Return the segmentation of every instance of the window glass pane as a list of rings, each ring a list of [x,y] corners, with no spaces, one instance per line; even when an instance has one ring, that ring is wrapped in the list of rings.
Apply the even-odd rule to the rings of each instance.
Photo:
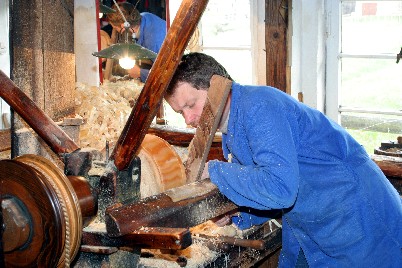
[[[352,53],[357,54],[383,54],[387,53],[396,54],[400,51],[402,44],[402,1],[343,1],[342,4],[342,52],[348,54]]]
[[[164,119],[167,120],[167,124],[171,126],[174,126],[180,128],[187,128],[187,126],[183,117],[181,114],[175,112],[165,100],[163,100],[164,114]]]
[[[213,57],[225,68],[232,78],[237,82],[245,84],[250,84],[252,81],[251,56],[251,50],[220,50],[204,49],[203,52]]]
[[[396,64],[396,60],[372,59],[342,58],[341,86],[340,97],[342,106],[357,107],[374,110],[402,110],[402,63]]]
[[[397,143],[397,137],[402,135],[402,118],[397,116],[387,115],[373,115],[357,113],[341,113],[341,123],[352,136],[358,141],[359,141],[369,154],[373,154],[375,149],[381,146],[381,142],[389,142],[389,141]]]
[[[242,0],[223,1],[219,0],[210,0],[202,17],[202,28],[203,46],[210,47],[226,47],[251,46],[250,15],[250,1]]]

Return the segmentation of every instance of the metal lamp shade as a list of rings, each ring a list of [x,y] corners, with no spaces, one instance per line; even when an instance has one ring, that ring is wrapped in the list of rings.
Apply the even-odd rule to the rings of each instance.
[[[116,11],[113,9],[105,5],[101,4],[99,4],[99,12],[105,14],[111,13],[115,13]]]
[[[157,54],[154,52],[134,43],[119,43],[112,45],[109,47],[98,52],[95,52],[91,54],[94,56],[103,58],[120,59],[125,57],[129,57],[133,59],[150,59],[152,60],[156,58]]]

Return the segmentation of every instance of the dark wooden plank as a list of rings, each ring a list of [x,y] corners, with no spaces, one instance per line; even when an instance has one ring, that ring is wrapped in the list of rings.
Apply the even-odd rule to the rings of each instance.
[[[285,92],[289,93],[291,89],[287,89],[287,77],[289,74],[287,71],[287,36],[288,14],[288,0],[266,0],[265,3],[265,18],[266,51],[267,85],[273,86]]]
[[[232,83],[229,79],[216,75],[214,75],[211,79],[206,102],[194,137],[190,144],[189,149],[188,157],[185,163],[187,182],[193,182],[200,179],[213,140],[227,100],[231,87]]]
[[[164,94],[186,48],[187,44],[191,37],[203,13],[208,2],[207,0],[200,0],[196,1],[188,0],[183,0],[181,5],[169,30],[143,88],[124,128],[118,140],[110,158],[114,163],[118,170],[122,170],[127,167],[132,160],[142,142],[144,137],[156,114],[163,99]]]
[[[108,208],[107,207],[105,219],[107,232],[110,236],[115,237],[122,236],[140,230],[144,227],[159,227],[182,228],[188,228],[199,224],[208,220],[224,214],[237,208],[236,206],[220,193],[217,187],[208,180],[202,180],[179,187],[171,189],[163,193],[143,199],[138,202],[130,204],[116,204]]]
[[[13,45],[11,53],[12,61],[12,81],[41,109],[51,118],[55,121],[74,113],[75,69],[73,12],[74,6],[74,0],[68,0],[61,2],[55,2],[47,0],[35,0],[27,2],[13,1],[11,5],[12,11],[10,33]],[[17,120],[14,126],[18,129],[26,126]]]

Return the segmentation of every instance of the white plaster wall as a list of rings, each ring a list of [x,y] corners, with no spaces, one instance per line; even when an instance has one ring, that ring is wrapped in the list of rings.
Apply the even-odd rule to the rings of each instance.
[[[325,50],[326,28],[326,22],[325,1],[319,0],[301,0],[299,1],[292,1],[291,34],[291,82],[292,96],[296,98],[299,92],[303,93],[303,97],[304,103],[321,111],[325,112]]]
[[[98,51],[98,35],[97,22],[99,15],[96,13],[98,2],[97,0],[74,0],[74,49],[76,60],[76,81],[84,83],[91,86],[99,86],[100,82],[99,69],[99,58],[92,55],[92,53]]]
[[[266,60],[265,37],[265,0],[254,0],[250,1],[251,7],[251,36],[252,40],[251,44],[252,62],[252,83],[258,85],[266,85]]]

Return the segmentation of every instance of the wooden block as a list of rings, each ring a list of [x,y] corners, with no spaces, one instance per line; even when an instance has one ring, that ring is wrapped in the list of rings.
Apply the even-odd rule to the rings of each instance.
[[[96,223],[90,225],[83,230],[82,242],[81,246],[88,246],[95,247],[104,246],[113,248],[114,247],[135,247],[159,249],[183,249],[191,245],[192,241],[190,231],[185,228],[170,228],[146,227],[123,236],[113,238],[108,235],[104,224]]]
[[[238,207],[221,194],[216,186],[212,184],[209,180],[201,180],[168,190],[163,193],[143,199],[135,203],[129,204],[116,204],[107,208],[105,218],[106,226],[108,235],[112,237],[122,236],[142,229],[145,227],[189,228],[233,210]]]
[[[188,183],[199,180],[203,171],[205,163],[221,117],[231,88],[232,83],[229,79],[216,75],[214,75],[211,80],[207,98],[196,133],[189,146],[188,158],[185,164],[187,180]]]

